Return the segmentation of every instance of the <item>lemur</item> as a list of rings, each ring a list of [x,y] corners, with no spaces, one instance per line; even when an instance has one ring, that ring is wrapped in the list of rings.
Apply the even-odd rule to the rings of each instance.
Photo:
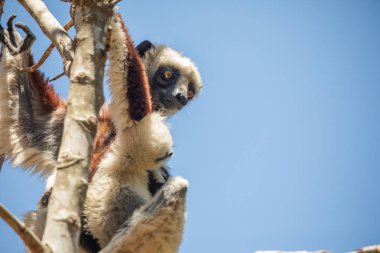
[[[91,160],[90,171],[90,180],[83,212],[84,228],[81,240],[82,250],[90,252],[98,251],[97,245],[87,248],[86,241],[87,237],[94,237],[102,249],[125,221],[128,227],[137,222],[139,214],[151,205],[155,194],[169,178],[166,161],[172,154],[172,142],[169,130],[165,122],[165,117],[177,112],[199,93],[202,83],[198,70],[190,60],[171,48],[161,45],[155,46],[146,40],[135,48],[120,15],[116,15],[111,22],[112,28],[109,57],[109,85],[112,96],[110,104],[102,107],[99,117],[98,130],[94,143],[94,153]],[[3,140],[0,146],[0,152],[13,162],[13,166],[20,165],[26,168],[33,168],[33,172],[39,172],[51,175],[47,181],[47,191],[40,200],[39,210],[28,215],[26,222],[38,236],[42,237],[49,194],[54,178],[54,168],[60,143],[66,106],[65,102],[55,93],[52,87],[40,72],[26,73],[21,72],[16,68],[33,65],[33,59],[29,50],[35,37],[26,25],[19,23],[15,25],[27,34],[24,40],[14,29],[12,24],[14,17],[10,17],[7,30],[1,28],[0,37],[3,47],[0,69],[0,117],[0,134]],[[162,252],[176,252],[182,235],[183,217],[178,217],[178,231],[171,234],[173,242],[171,247],[162,249]]]

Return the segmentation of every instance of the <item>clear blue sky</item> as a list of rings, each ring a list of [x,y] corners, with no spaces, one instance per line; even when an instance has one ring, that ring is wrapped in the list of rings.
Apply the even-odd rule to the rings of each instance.
[[[129,0],[120,2],[120,11],[124,17],[136,43],[145,39],[168,44],[190,56],[198,65],[204,81],[204,89],[199,99],[170,120],[175,144],[175,155],[170,164],[174,175],[180,175],[190,180],[187,225],[180,253],[202,252],[241,253],[269,249],[298,250],[330,249],[337,253],[380,242],[380,0],[327,0],[195,1],[153,1]],[[28,210],[34,209],[43,189],[44,181],[19,170],[14,170],[7,164],[0,175],[0,201],[19,217]],[[28,23],[38,38],[33,50],[38,58],[49,43],[32,20],[16,1],[7,1],[3,20],[11,13],[19,14],[17,20]],[[0,252],[23,252],[22,243],[4,223],[0,220]],[[62,24],[68,20],[68,5],[55,0],[50,0],[46,3]],[[51,77],[61,72],[62,64],[56,53],[43,67],[43,71]],[[66,97],[68,80],[63,78],[56,82],[57,89]]]

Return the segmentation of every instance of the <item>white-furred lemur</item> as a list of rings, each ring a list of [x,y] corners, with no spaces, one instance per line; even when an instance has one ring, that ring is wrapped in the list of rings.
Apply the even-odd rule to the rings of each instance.
[[[164,118],[175,113],[201,92],[202,84],[198,70],[189,58],[166,46],[153,44],[148,41],[143,42],[135,48],[120,15],[115,14],[111,22],[112,30],[109,55],[109,85],[112,96],[108,105],[103,105],[99,114],[97,134],[95,138],[89,174],[89,184],[82,216],[82,231],[80,242],[82,252],[96,252],[107,245],[119,229],[125,228],[129,231],[137,230],[143,221],[149,219],[144,228],[148,231],[150,226],[157,226],[162,232],[153,234],[142,233],[138,241],[151,240],[159,252],[176,252],[181,242],[185,210],[176,210],[172,207],[172,212],[154,212],[153,210],[162,204],[162,199],[169,198],[164,187],[177,187],[185,191],[187,186],[185,181],[170,179],[166,163],[172,154],[172,140]],[[26,223],[38,236],[42,238],[46,216],[46,211],[55,176],[54,168],[61,140],[66,104],[55,92],[53,88],[39,71],[31,73],[21,72],[17,68],[33,65],[33,59],[30,49],[35,38],[26,25],[18,23],[14,25],[27,33],[24,39],[14,30],[13,21],[15,16],[11,16],[7,24],[7,29],[0,28],[0,40],[3,45],[0,66],[0,135],[2,139],[0,146],[0,154],[4,154],[16,166],[49,175],[45,193],[40,201],[38,210],[27,214]],[[145,247],[140,243],[132,252],[158,252],[149,246]]]

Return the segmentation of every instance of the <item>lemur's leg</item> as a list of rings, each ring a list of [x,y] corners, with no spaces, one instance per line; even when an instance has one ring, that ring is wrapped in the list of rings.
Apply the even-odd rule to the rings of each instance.
[[[2,140],[0,144],[0,154],[5,154],[6,158],[10,159],[14,165],[21,165],[25,168],[34,168],[32,172],[40,172],[45,173],[50,171],[54,167],[53,163],[57,155],[62,129],[65,110],[65,104],[54,91],[52,86],[48,84],[42,73],[37,71],[32,73],[19,72],[18,68],[32,65],[34,63],[30,48],[36,38],[26,25],[18,22],[15,26],[26,32],[26,37],[23,39],[13,26],[14,15],[12,15],[7,22],[7,29],[0,28],[0,41],[2,45],[2,55],[0,65],[0,135]]]
[[[105,253],[110,252],[116,253],[118,252],[129,253],[147,253],[151,252],[172,253],[177,252],[181,241],[185,220],[186,211],[185,202],[186,192],[188,187],[188,183],[185,179],[178,177],[171,177],[159,192],[155,195],[154,199],[135,212],[133,215],[119,230],[108,245],[101,251]]]

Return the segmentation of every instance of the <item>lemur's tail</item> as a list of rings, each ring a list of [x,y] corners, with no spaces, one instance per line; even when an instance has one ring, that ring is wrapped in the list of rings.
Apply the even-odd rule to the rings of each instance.
[[[34,62],[30,50],[35,38],[31,31],[24,25],[18,22],[15,26],[21,29],[26,33],[26,37],[23,39],[13,26],[14,15],[9,19],[7,29],[0,28],[0,41],[2,44],[2,49],[0,65],[0,134],[1,138],[0,147],[0,154],[5,154],[6,158],[11,160],[14,166],[20,165],[24,168],[29,169],[33,172],[40,172],[43,174],[50,172],[54,166],[54,161],[57,156],[59,144],[61,136],[66,105],[62,99],[56,94],[53,88],[48,82],[41,72],[37,71],[32,73],[23,72],[19,71],[19,68],[33,65]]]

